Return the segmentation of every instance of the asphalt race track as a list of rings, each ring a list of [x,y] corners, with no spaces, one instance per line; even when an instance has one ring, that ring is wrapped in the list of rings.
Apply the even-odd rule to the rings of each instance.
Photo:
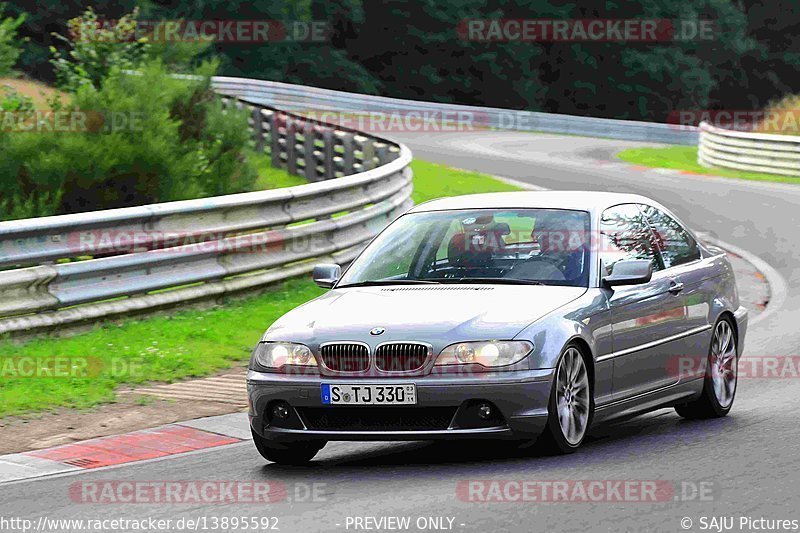
[[[615,425],[596,428],[581,450],[571,456],[553,457],[480,443],[330,443],[309,467],[284,467],[265,463],[248,442],[202,452],[107,469],[0,485],[0,499],[4,513],[29,518],[167,518],[213,516],[276,516],[280,532],[365,531],[369,521],[356,530],[353,517],[411,516],[411,530],[416,532],[416,517],[445,517],[444,526],[456,531],[701,531],[702,517],[742,517],[797,519],[800,478],[800,378],[741,379],[734,408],[727,418],[711,421],[683,421],[671,410],[664,410]],[[772,265],[785,279],[789,290],[780,309],[771,308],[748,332],[745,355],[794,356],[800,343],[800,269],[795,266],[800,260],[800,188],[775,184],[671,175],[597,164],[628,143],[572,137],[498,132],[398,135],[419,158],[504,176],[555,189],[590,189],[643,193],[667,205],[688,224],[753,253]],[[98,480],[141,481],[188,480],[253,480],[283,483],[291,501],[272,505],[130,504],[74,504],[67,491],[77,482]],[[456,490],[460,481],[473,480],[668,480],[683,488],[665,501],[649,502],[478,503],[460,500]],[[312,485],[317,489],[316,497],[302,498]]]

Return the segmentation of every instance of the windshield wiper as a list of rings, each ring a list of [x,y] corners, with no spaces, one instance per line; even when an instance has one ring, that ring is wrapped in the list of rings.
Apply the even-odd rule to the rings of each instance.
[[[500,284],[527,285],[546,285],[539,281],[522,279],[508,278],[475,277],[463,277],[461,278],[440,278],[439,283],[452,283],[457,284],[462,283],[466,284],[473,283]]]
[[[437,281],[418,280],[398,279],[395,280],[391,279],[383,279],[381,280],[372,280],[336,286],[336,288],[361,287],[401,284],[416,285],[420,285],[437,284],[441,282]]]

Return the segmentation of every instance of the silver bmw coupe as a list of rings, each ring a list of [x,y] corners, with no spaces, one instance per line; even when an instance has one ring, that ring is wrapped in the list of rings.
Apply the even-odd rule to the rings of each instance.
[[[740,306],[732,267],[722,250],[704,245],[666,208],[643,196],[594,192],[520,192],[472,195],[436,200],[416,206],[382,231],[344,271],[335,264],[317,265],[312,276],[318,285],[332,290],[284,315],[268,329],[253,352],[247,379],[251,428],[257,450],[269,461],[291,464],[308,462],[330,440],[508,439],[536,443],[558,454],[577,450],[591,425],[670,406],[687,418],[722,417],[730,411],[736,390],[737,366],[747,327],[747,310]]]

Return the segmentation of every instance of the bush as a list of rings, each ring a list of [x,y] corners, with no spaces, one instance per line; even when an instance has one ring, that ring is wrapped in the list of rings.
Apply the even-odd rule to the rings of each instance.
[[[16,18],[6,18],[0,21],[0,77],[9,75],[21,53],[21,49],[18,46],[17,30],[23,23],[25,19],[25,15],[20,15]],[[0,4],[0,17],[2,17],[5,8],[5,4]]]
[[[51,61],[59,87],[65,90],[74,91],[86,84],[93,84],[97,89],[113,68],[134,69],[148,53],[148,42],[136,39],[136,24],[138,10],[121,18],[111,27],[104,25],[90,6],[80,18],[71,19],[68,23],[69,37],[55,34],[54,37],[66,44],[69,49],[66,56],[55,47],[50,47],[52,57]]]
[[[168,64],[147,52],[133,62],[134,52],[121,54],[118,66],[96,63],[96,52],[104,50],[108,42],[80,43],[80,54],[71,54],[72,62],[59,56],[53,64],[60,65],[65,88],[71,91],[69,103],[55,99],[50,103],[53,111],[43,115],[26,108],[10,93],[2,107],[10,111],[0,133],[0,203],[3,218],[8,219],[87,211],[250,191],[258,178],[255,166],[245,155],[251,143],[246,112],[233,109],[224,110],[220,98],[211,90],[210,79],[218,66],[213,62],[194,67],[182,65],[191,76],[173,77],[174,57],[167,58]]]
[[[0,110],[7,112],[30,112],[34,111],[34,106],[32,98],[20,93],[12,87],[7,85],[3,87],[4,97],[2,101],[0,101]]]
[[[765,119],[757,126],[757,131],[765,133],[771,133],[789,135],[800,135],[800,95],[790,95],[771,105],[765,110]]]
[[[78,131],[38,131],[5,133],[0,148],[4,175],[17,177],[16,181],[5,180],[0,187],[0,199],[14,216],[35,216],[121,207],[246,191],[251,189],[256,179],[256,171],[243,154],[249,140],[245,114],[234,110],[223,113],[221,102],[211,91],[207,76],[189,80],[173,78],[158,60],[140,66],[138,76],[113,69],[98,90],[93,85],[81,85],[69,105],[62,105],[56,109]]]

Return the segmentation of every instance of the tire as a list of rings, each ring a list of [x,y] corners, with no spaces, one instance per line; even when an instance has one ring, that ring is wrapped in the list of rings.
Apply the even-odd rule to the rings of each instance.
[[[565,454],[572,453],[580,447],[592,422],[594,411],[594,403],[593,392],[584,355],[579,347],[570,343],[564,349],[557,365],[551,389],[548,410],[548,419],[545,430],[539,440],[540,447],[546,452],[556,454]]]
[[[326,441],[301,441],[283,444],[279,444],[274,442],[270,442],[251,429],[254,443],[256,448],[262,456],[268,461],[283,465],[304,465],[311,461],[316,455],[325,445]]]
[[[724,417],[729,413],[734,401],[737,384],[737,372],[738,356],[737,351],[738,341],[733,323],[729,317],[722,317],[715,325],[708,357],[702,393],[698,399],[688,403],[676,406],[675,410],[681,417],[689,419],[704,419]]]

